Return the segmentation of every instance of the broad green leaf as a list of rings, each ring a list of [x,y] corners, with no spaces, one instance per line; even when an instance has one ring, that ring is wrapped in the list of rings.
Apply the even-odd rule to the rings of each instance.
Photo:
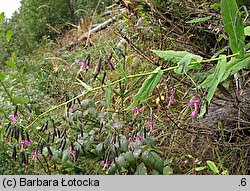
[[[237,5],[236,0],[221,0],[221,6],[222,18],[224,26],[225,31],[228,33],[229,37],[229,41],[230,47],[233,53],[236,54],[240,54],[236,57],[238,58],[242,58],[244,55],[244,42],[245,38],[244,31],[244,27],[241,16],[240,12]]]
[[[172,175],[173,173],[173,169],[171,167],[167,166],[163,168],[163,175]]]
[[[116,165],[120,166],[118,167],[122,167],[126,169],[128,169],[126,168],[130,165],[129,164],[125,159],[124,155],[123,154],[119,155],[119,156],[116,160]]]
[[[11,40],[13,32],[10,30],[9,30],[6,35],[6,39],[8,43],[10,40]]]
[[[211,85],[209,89],[207,94],[206,99],[208,102],[209,105],[211,100],[212,99],[215,92],[226,70],[226,57],[224,54],[222,57],[221,55],[221,59],[218,62],[215,69],[214,73],[214,77]]]
[[[0,72],[0,80],[2,80],[3,81],[6,77],[6,73],[2,72]]]
[[[137,168],[136,174],[139,175],[147,175],[147,169],[144,163],[140,163],[138,167]]]
[[[208,20],[211,19],[211,16],[209,16],[207,17],[199,18],[193,19],[189,21],[188,21],[185,23],[191,24],[203,22]]]
[[[193,61],[197,61],[198,62],[202,60],[203,58],[201,56],[195,55],[186,51],[176,51],[170,50],[166,51],[152,50],[152,52],[156,54],[158,56],[169,62],[178,63],[181,59],[187,55],[190,55],[192,57]]]
[[[0,15],[0,23],[2,23],[4,21],[5,15],[3,11]]]
[[[174,158],[169,158],[171,159],[165,159],[164,162],[164,166],[168,165],[168,164],[172,163],[173,159]]]
[[[243,59],[236,59],[234,58],[227,62],[226,66],[226,70],[220,82],[222,82],[228,78],[229,76],[233,75],[239,71],[243,69],[247,69],[250,68],[250,55],[248,52]],[[201,83],[199,87],[206,88],[207,88],[211,87],[213,80],[215,77],[214,73],[212,73]]]
[[[249,69],[250,67],[250,54],[246,54],[248,55],[245,55],[244,59],[233,59],[227,63],[226,71],[221,80],[222,81],[226,80],[229,76],[233,75],[239,71],[243,69]]]
[[[110,98],[111,94],[110,96],[111,92],[111,87],[110,80],[107,81],[107,86],[105,92],[105,98],[107,106],[108,111],[110,109],[110,105],[111,101],[110,103],[111,97]]]
[[[193,60],[197,61],[201,61],[202,59],[202,57],[189,53],[185,55],[177,64],[178,64],[179,68],[174,70],[177,74],[182,74],[183,72],[186,73],[190,70],[189,69],[193,68],[193,69],[197,68],[195,69],[199,68],[200,64],[196,64],[190,65],[191,61]]]
[[[142,159],[145,165],[150,166],[151,166],[156,170],[161,173],[163,172],[163,169],[164,165],[163,161],[159,155],[157,153],[149,151],[146,151],[142,153]]]
[[[70,153],[68,150],[65,150],[63,153],[62,159],[62,163],[64,163],[68,160],[69,160],[71,154]]]
[[[250,26],[248,26],[244,28],[244,33],[246,36],[250,36]]]
[[[28,103],[29,102],[28,98],[23,98],[25,97],[16,96],[18,97],[14,97],[13,100],[14,104],[21,104]]]
[[[214,162],[213,162],[209,160],[207,161],[206,162],[208,166],[213,172],[215,174],[219,174],[219,171],[217,167]]]
[[[132,151],[127,151],[129,152],[126,152],[124,156],[126,161],[131,165],[134,165],[136,163],[136,159],[133,154]]]
[[[202,167],[197,167],[196,166],[195,171],[200,172],[198,171],[202,171],[208,167],[206,166],[200,166]]]
[[[153,91],[160,81],[163,74],[163,70],[162,72],[161,67],[159,67],[154,70],[154,71],[144,82],[138,92],[135,96],[133,101],[129,107],[124,110],[130,110],[135,107],[138,103],[140,104],[144,102],[149,96]]]
[[[13,60],[10,60],[6,61],[6,64],[10,67],[16,69],[17,67],[14,61]]]

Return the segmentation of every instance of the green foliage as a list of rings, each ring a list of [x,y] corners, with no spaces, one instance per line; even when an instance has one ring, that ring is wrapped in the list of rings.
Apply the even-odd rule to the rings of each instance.
[[[207,164],[210,169],[211,170],[212,170],[214,174],[219,174],[219,171],[217,167],[214,162],[213,162],[209,160],[205,162],[207,163]]]
[[[243,58],[244,56],[244,38],[245,40],[244,31],[244,26],[242,21],[241,14],[238,8],[237,4],[235,0],[222,0],[221,3],[221,9],[224,26],[225,31],[228,33],[229,37],[229,44],[231,49],[234,54],[239,54],[235,57],[239,58]]]
[[[160,81],[163,74],[163,70],[162,72],[161,67],[157,67],[153,72],[144,82],[142,86],[139,90],[137,94],[135,96],[132,103],[131,104],[126,110],[130,110],[134,108],[138,104],[140,104],[144,102],[154,90],[156,86],[157,86]]]
[[[204,22],[212,18],[210,17],[212,16],[208,16],[208,17],[199,18],[193,19],[189,21],[188,21],[185,23],[192,24]]]

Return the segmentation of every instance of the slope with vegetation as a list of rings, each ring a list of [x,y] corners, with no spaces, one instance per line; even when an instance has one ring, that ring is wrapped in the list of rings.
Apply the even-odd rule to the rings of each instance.
[[[218,1],[140,0],[95,1],[77,0],[73,1],[63,0],[37,1],[23,0],[20,12],[16,12],[11,19],[6,20],[3,13],[0,17],[1,46],[0,97],[1,101],[0,116],[1,147],[0,154],[0,174],[165,174],[250,174],[250,143],[249,114],[250,108],[249,69],[250,64],[249,40],[250,32],[248,14],[249,5],[245,1],[225,0]]]

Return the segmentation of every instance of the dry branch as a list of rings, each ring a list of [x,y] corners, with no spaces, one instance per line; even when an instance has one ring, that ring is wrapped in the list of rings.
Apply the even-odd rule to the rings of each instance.
[[[111,24],[115,22],[119,19],[122,18],[122,17],[126,11],[126,9],[122,9],[120,14],[118,16],[114,16],[111,18],[100,24],[99,24],[82,35],[76,40],[78,41],[74,41],[61,48],[59,51],[70,50],[75,46],[76,46],[81,42],[86,40],[92,35],[104,29]]]

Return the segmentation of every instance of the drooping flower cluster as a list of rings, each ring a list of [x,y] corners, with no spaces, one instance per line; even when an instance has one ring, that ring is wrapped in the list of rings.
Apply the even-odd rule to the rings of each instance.
[[[133,118],[137,118],[136,117],[138,113],[142,113],[142,109],[138,107],[134,107],[136,108],[133,108],[132,112],[133,110]]]
[[[16,124],[15,123],[18,117],[19,119],[20,115],[21,114],[16,113],[14,114],[9,115],[9,118],[12,119],[12,124]]]
[[[73,161],[76,162],[76,152],[72,149],[71,145],[70,148],[69,146],[67,150],[69,151],[73,158]]]
[[[108,160],[108,158],[106,158],[106,159],[102,161],[102,163],[104,166],[102,170],[106,170],[105,169],[110,167],[111,164],[110,163]]]
[[[80,67],[81,66],[77,73],[80,74],[82,72],[83,68],[84,68],[87,72],[89,68],[89,64],[88,66],[84,61],[77,61],[77,63]]]
[[[154,131],[153,130],[154,125],[157,123],[153,121],[149,121],[148,123],[147,121],[147,125],[151,126],[150,127],[150,132]]]
[[[201,104],[199,100],[195,98],[193,99],[191,99],[189,103],[190,106],[194,106],[194,109],[191,114],[192,117],[195,118],[199,115],[201,108]]]
[[[169,102],[167,106],[168,110],[170,108],[171,104],[175,103],[174,96],[175,92],[175,88],[172,88],[170,94],[170,96],[166,98],[170,101]]]
[[[137,141],[139,145],[141,142],[144,142],[144,138],[139,135],[135,136],[137,137],[129,137],[128,141],[131,142],[129,143],[136,142]]]
[[[40,159],[41,157],[38,153],[33,151],[31,154],[34,158]]]
[[[32,143],[32,140],[28,139],[30,140],[23,140],[19,142],[18,146],[21,146],[26,147],[32,145],[33,141]]]

